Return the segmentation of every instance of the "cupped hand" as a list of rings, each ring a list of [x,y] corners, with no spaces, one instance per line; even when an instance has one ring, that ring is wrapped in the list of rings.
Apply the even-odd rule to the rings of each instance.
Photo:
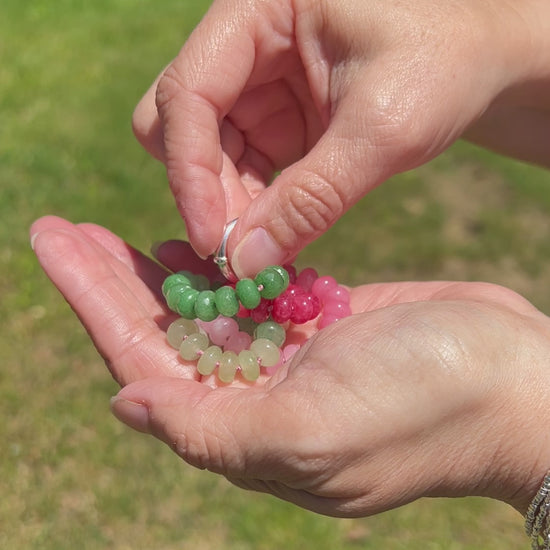
[[[34,249],[44,269],[80,317],[115,378],[124,386],[113,402],[113,412],[132,427],[152,434],[169,444],[187,463],[222,474],[241,487],[268,492],[319,513],[341,516],[359,516],[379,512],[424,496],[484,495],[504,500],[524,511],[550,463],[550,439],[545,428],[549,419],[547,372],[550,328],[547,317],[511,290],[489,284],[440,282],[361,285],[351,291],[353,315],[312,335],[295,357],[264,384],[213,387],[198,380],[193,366],[183,363],[166,343],[163,330],[170,318],[158,290],[166,271],[104,229],[93,225],[75,226],[57,218],[43,218],[32,227]],[[169,243],[159,250],[159,259],[173,268],[210,269],[182,243]]]
[[[240,217],[228,247],[236,275],[252,275],[268,264],[283,264],[331,225],[364,194],[390,176],[429,161],[465,133],[478,143],[517,157],[547,164],[549,157],[550,15],[549,3],[544,0],[523,1],[473,0],[457,2],[378,0],[366,2],[358,0],[278,0],[251,2],[244,0],[216,0],[175,59],[152,86],[134,112],[134,129],[139,140],[153,155],[165,162],[173,193],[187,225],[190,242],[201,256],[213,253],[221,238],[225,222]]]

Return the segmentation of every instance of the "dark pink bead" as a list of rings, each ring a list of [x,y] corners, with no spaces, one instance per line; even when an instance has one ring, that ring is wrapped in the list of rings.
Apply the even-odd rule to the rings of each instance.
[[[307,294],[303,293],[303,294],[294,296],[292,300],[292,312],[290,320],[296,324],[302,324],[312,319],[313,309],[312,302],[308,298]]]
[[[325,296],[325,301],[329,301],[349,303],[350,299],[350,295],[348,289],[340,285],[339,285],[334,288],[329,289]]]
[[[307,296],[307,297],[310,302],[312,306],[311,320],[315,318],[320,314],[322,307],[321,301],[318,297],[311,293],[310,292]]]
[[[239,318],[246,318],[250,316],[250,310],[246,309],[240,302],[239,305],[239,309],[236,315]]]
[[[261,323],[265,321],[269,318],[271,306],[271,300],[267,300],[262,298],[259,305],[255,308],[250,311],[250,316],[255,323]]]
[[[305,292],[303,288],[295,284],[290,284],[285,292],[285,293],[292,297],[305,294]]]
[[[285,292],[273,300],[272,308],[271,313],[273,320],[278,323],[283,323],[289,320],[291,316],[292,312],[292,304],[291,295]]]
[[[289,282],[290,284],[294,284],[296,283],[297,275],[296,269],[293,265],[289,264],[286,264],[282,267],[288,272],[289,278]]]
[[[333,277],[329,276],[324,276],[318,278],[313,284],[312,288],[312,292],[317,296],[323,301],[324,301],[327,293],[338,286],[337,281]]]
[[[314,282],[318,279],[318,274],[316,270],[312,268],[306,268],[297,275],[296,284],[308,292],[311,291],[312,286]]]

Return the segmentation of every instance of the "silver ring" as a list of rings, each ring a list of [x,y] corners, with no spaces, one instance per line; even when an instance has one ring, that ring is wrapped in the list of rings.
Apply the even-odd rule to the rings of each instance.
[[[223,276],[230,281],[236,281],[237,278],[230,266],[228,257],[226,256],[227,242],[232,231],[238,220],[238,217],[229,222],[225,227],[223,236],[219,247],[217,250],[213,260],[218,266]]]

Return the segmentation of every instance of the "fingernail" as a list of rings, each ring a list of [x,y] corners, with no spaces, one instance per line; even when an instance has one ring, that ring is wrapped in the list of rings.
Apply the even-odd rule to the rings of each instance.
[[[140,432],[146,433],[150,433],[149,414],[148,408],[143,404],[130,401],[117,396],[111,398],[110,403],[111,410],[114,416],[119,420],[130,427]]]
[[[30,240],[30,245],[32,250],[34,251],[34,244],[36,239],[39,234],[39,232],[38,232],[31,235]]]
[[[238,278],[249,277],[255,276],[257,273],[268,265],[281,264],[287,255],[264,228],[259,227],[250,231],[236,247],[231,258],[231,266]]]

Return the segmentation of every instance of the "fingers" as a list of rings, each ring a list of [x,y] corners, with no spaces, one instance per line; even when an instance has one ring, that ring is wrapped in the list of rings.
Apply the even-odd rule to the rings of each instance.
[[[90,335],[99,353],[103,356],[117,381],[123,384],[149,376],[162,375],[195,377],[195,368],[180,362],[166,342],[165,335],[159,328],[158,323],[167,323],[168,315],[162,304],[136,273],[142,272],[150,274],[160,267],[143,257],[135,256],[133,269],[112,255],[77,227],[59,218],[48,217],[37,221],[31,228],[32,241],[35,252],[44,270],[72,307]]]
[[[220,241],[227,218],[227,207],[220,179],[224,162],[220,141],[220,122],[243,90],[253,68],[255,56],[254,31],[254,7],[247,3],[240,7],[234,3],[215,2],[203,20],[191,35],[178,56],[161,77],[156,92],[156,104],[164,135],[165,160],[170,184],[179,209],[186,221],[189,238],[198,254],[203,257],[213,253]]]
[[[284,447],[280,442],[280,425],[291,421],[287,412],[269,399],[261,387],[242,389],[231,387],[213,389],[202,383],[164,378],[150,378],[125,387],[113,401],[112,410],[116,417],[139,431],[151,433],[168,444],[185,460],[193,466],[233,477],[260,477],[266,474],[264,469],[269,467],[268,462],[283,461],[281,455]],[[141,404],[146,410],[138,409]]]

